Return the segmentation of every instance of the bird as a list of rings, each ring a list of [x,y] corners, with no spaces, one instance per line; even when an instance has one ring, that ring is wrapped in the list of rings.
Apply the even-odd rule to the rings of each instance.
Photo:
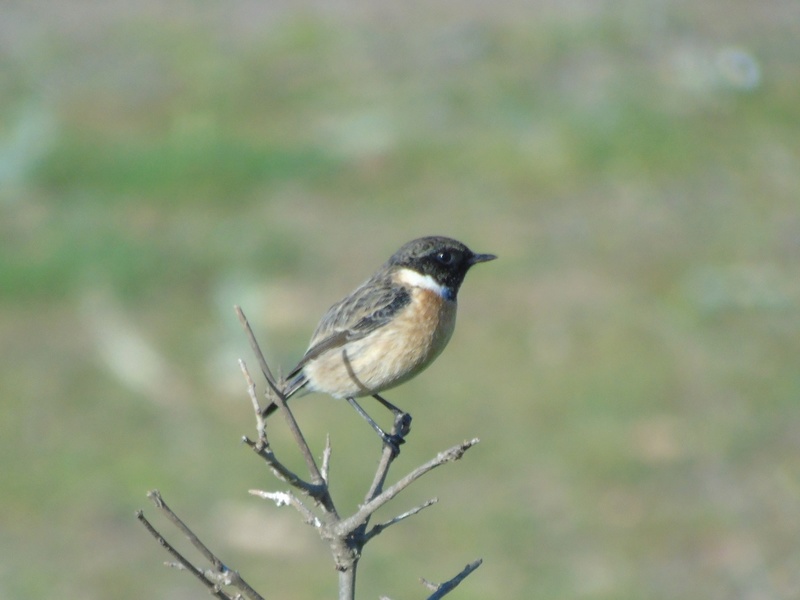
[[[403,442],[402,437],[385,433],[354,399],[372,396],[396,415],[407,414],[383,398],[380,394],[409,380],[425,370],[444,350],[454,331],[457,308],[457,296],[466,274],[474,265],[496,259],[496,255],[475,253],[458,240],[442,236],[426,236],[409,241],[393,254],[374,274],[351,293],[329,308],[316,327],[304,356],[281,382],[281,393],[285,399],[319,391],[335,398],[345,398],[372,427],[385,443],[394,447]],[[265,418],[277,410],[279,406],[272,401],[262,412]]]

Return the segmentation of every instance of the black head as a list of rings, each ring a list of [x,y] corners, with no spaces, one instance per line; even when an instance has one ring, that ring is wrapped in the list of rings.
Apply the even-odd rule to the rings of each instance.
[[[473,252],[464,244],[456,240],[441,236],[430,236],[413,240],[405,244],[389,259],[388,264],[393,267],[407,268],[424,276],[429,276],[438,284],[449,289],[454,299],[468,270],[477,263],[493,260],[498,257],[490,254],[477,254]]]

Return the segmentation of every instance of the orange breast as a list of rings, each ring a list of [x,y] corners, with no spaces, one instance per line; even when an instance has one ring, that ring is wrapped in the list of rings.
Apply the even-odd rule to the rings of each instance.
[[[342,348],[333,349],[307,364],[304,369],[313,390],[327,393],[335,397],[358,397],[374,394],[403,383],[425,369],[445,348],[454,330],[456,313],[456,303],[445,299],[430,290],[415,288],[412,292],[412,302],[397,314],[392,321],[364,338],[350,342]]]

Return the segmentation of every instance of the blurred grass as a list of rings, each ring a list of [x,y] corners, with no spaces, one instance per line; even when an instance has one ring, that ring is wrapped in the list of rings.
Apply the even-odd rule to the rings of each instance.
[[[10,3],[0,29],[0,395],[0,448],[3,458],[0,595],[10,598],[193,597],[202,592],[192,581],[159,566],[164,558],[131,516],[153,487],[258,588],[299,599],[329,594],[335,581],[324,547],[292,515],[249,500],[246,489],[273,485],[263,469],[237,442],[252,426],[235,359],[250,357],[230,306],[242,304],[276,366],[297,360],[319,315],[405,241],[420,234],[446,233],[503,259],[477,270],[464,285],[457,336],[435,367],[390,396],[415,415],[414,430],[396,469],[399,474],[463,437],[483,440],[462,462],[423,481],[393,508],[399,511],[436,494],[441,504],[375,541],[364,558],[359,584],[362,597],[414,594],[417,578],[446,579],[479,555],[485,564],[457,591],[461,598],[794,598],[800,593],[798,408],[800,131],[798,17],[792,2],[745,3],[556,5],[464,5],[457,16],[443,5],[341,5],[341,10],[234,2],[223,8],[198,4]],[[335,488],[345,506],[358,503],[377,452],[374,436],[344,404],[311,397],[298,402],[297,411],[318,451],[327,432],[333,437]]]

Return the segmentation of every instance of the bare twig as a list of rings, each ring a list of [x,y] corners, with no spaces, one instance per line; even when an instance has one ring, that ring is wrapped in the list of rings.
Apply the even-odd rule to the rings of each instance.
[[[158,490],[151,490],[147,495],[161,512],[182,532],[196,549],[218,570],[227,569],[223,563],[212,553],[186,525],[171,509],[166,503]]]
[[[215,593],[212,589],[216,584],[206,579],[202,570],[196,567],[170,544],[155,528],[143,514],[143,510],[136,510],[135,516],[145,528],[169,554],[176,559],[177,563],[165,563],[168,567],[184,569],[188,571],[202,582],[205,586],[211,590],[214,595],[220,598],[228,598],[228,595],[218,590]]]
[[[297,488],[305,494],[316,499],[324,497],[327,488],[324,484],[316,484],[306,481],[289,469],[278,460],[271,448],[260,443],[243,436],[242,441],[247,445],[266,462],[276,477],[281,480]]]
[[[280,462],[272,451],[266,438],[266,431],[265,420],[258,402],[256,388],[245,362],[239,359],[240,368],[247,383],[247,389],[255,411],[259,439],[255,442],[244,436],[243,441],[265,460],[270,468],[277,477],[302,491],[313,498],[324,507],[325,511],[334,516],[338,515],[332,500],[329,494],[325,478],[321,472],[316,470],[316,465],[312,457],[311,459],[316,475],[312,472],[312,482],[307,482]],[[302,436],[297,441],[304,446],[306,452],[310,455],[310,450]],[[293,420],[291,413],[287,407],[285,410]]]
[[[427,600],[438,600],[446,595],[456,587],[468,576],[482,564],[482,559],[478,559],[465,566],[463,570],[450,580],[441,584],[433,584],[422,578],[421,581],[428,589],[434,590],[433,594],[429,596]]]
[[[412,509],[394,517],[388,521],[374,525],[364,537],[364,543],[368,542],[369,540],[378,535],[384,530],[390,526],[400,522],[407,518],[415,515],[430,506],[438,502],[438,498],[432,498]]]
[[[142,510],[136,511],[136,517],[153,537],[176,559],[177,563],[165,563],[169,566],[187,570],[205,585],[214,596],[227,600],[235,600],[240,594],[233,596],[222,590],[220,586],[232,586],[251,600],[263,600],[262,596],[255,591],[237,572],[228,568],[191,530],[169,507],[164,501],[158,490],[153,490],[147,494],[157,507],[187,538],[196,549],[212,564],[213,568],[204,570],[196,566],[173,547],[153,526],[144,516]]]
[[[329,433],[326,437],[326,443],[323,451],[322,462],[320,472],[327,486],[329,479],[329,473],[330,463],[332,452],[332,450],[330,437]]]
[[[249,490],[249,494],[266,499],[272,500],[278,507],[286,505],[293,506],[303,517],[306,523],[316,528],[320,528],[323,525],[320,521],[308,507],[299,500],[299,498],[290,492],[269,492],[261,490]]]
[[[249,446],[265,460],[278,478],[291,484],[310,496],[320,495],[324,493],[324,486],[305,481],[299,476],[279,462],[272,451],[266,438],[265,420],[259,406],[255,384],[244,361],[239,358],[239,365],[247,384],[247,391],[253,405],[257,423],[258,441],[253,441],[243,435],[242,441]]]
[[[239,305],[235,305],[234,309],[240,322],[244,329],[252,350],[259,361],[259,365],[266,380],[277,388],[276,380],[271,371],[261,351],[258,343],[247,319],[243,311]]]
[[[382,492],[390,468],[394,460],[398,455],[392,446],[384,443],[379,463],[371,484],[365,498],[364,504],[371,502]],[[381,528],[376,531],[367,532],[372,513],[363,514],[363,519],[356,523],[354,529],[347,535],[358,542],[360,551],[367,542],[380,532]],[[406,413],[397,413],[391,431],[392,436],[404,436],[409,432],[411,416]]]
[[[247,391],[252,403],[256,419],[256,427],[259,440],[263,441],[265,445],[268,445],[266,434],[266,421],[257,398],[256,386],[243,359],[239,359],[239,365],[247,384]]]
[[[248,321],[241,308],[237,304],[234,308],[260,366],[263,373],[272,392],[271,396],[280,408],[304,458],[312,480],[315,484],[323,484],[324,482],[308,445],[293,415],[287,406],[286,401],[265,359]]]
[[[338,528],[341,533],[346,534],[352,532],[379,508],[396,496],[415,481],[438,466],[460,459],[467,450],[479,442],[476,437],[470,441],[466,441],[440,453],[432,459],[414,470],[368,502],[362,505],[356,513],[338,523]]]
[[[390,468],[392,463],[397,456],[392,447],[388,445],[384,445],[378,467],[375,474],[373,481],[365,497],[365,503],[369,502],[382,492]],[[401,413],[396,415],[391,432],[391,436],[404,436],[407,432],[410,425],[410,416],[406,413]]]

